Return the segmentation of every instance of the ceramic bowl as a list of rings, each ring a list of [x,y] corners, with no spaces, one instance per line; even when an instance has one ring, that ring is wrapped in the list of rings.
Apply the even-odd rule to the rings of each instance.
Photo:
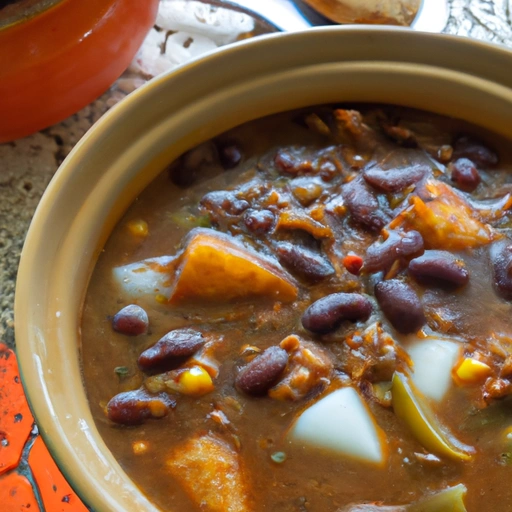
[[[85,290],[97,257],[113,226],[137,195],[173,159],[196,144],[248,120],[285,110],[316,104],[345,101],[389,103],[424,109],[470,121],[512,139],[512,51],[465,38],[414,32],[407,29],[359,27],[355,28],[333,27],[297,33],[271,35],[240,43],[210,54],[171,73],[155,79],[125,99],[96,124],[68,156],[48,188],[38,208],[28,234],[20,264],[15,305],[17,346],[23,381],[42,434],[58,464],[77,492],[94,511],[145,512],[157,510],[122,470],[99,436],[91,415],[81,379],[80,362],[80,317]]]

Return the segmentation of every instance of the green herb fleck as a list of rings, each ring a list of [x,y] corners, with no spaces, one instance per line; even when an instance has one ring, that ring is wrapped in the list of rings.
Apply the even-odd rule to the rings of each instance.
[[[276,452],[271,455],[271,459],[276,463],[278,464],[282,464],[286,459],[287,458],[286,453],[282,452]]]
[[[288,178],[282,177],[274,181],[274,188],[281,189],[285,188],[288,184],[290,180]]]
[[[182,228],[191,229],[195,227],[211,227],[210,219],[208,215],[195,215],[187,210],[181,210],[168,215],[173,223]]]
[[[197,219],[197,226],[199,227],[203,227],[207,228],[211,227],[211,223],[210,219],[208,215],[203,215],[205,216],[198,216]]]
[[[120,381],[121,380],[125,378],[129,375],[129,369],[125,366],[119,366],[114,369],[115,374],[119,377]]]

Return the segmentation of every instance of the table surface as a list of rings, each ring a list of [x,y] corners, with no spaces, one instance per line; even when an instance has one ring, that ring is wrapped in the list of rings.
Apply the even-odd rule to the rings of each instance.
[[[133,70],[122,76],[108,92],[81,111],[59,124],[20,140],[0,145],[0,338],[6,345],[0,344],[0,401],[3,410],[12,413],[16,427],[5,425],[5,416],[0,422],[0,504],[4,512],[18,512],[30,504],[30,510],[52,512],[67,511],[78,512],[86,509],[60,474],[39,437],[23,395],[17,371],[15,348],[13,304],[17,268],[25,236],[35,209],[47,185],[63,160],[73,147],[93,124],[110,108],[144,80],[136,77]],[[448,0],[449,16],[444,32],[512,46],[512,0]]]

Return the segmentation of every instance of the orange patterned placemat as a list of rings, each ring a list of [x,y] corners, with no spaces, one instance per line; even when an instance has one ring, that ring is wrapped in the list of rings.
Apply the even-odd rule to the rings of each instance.
[[[0,343],[0,502],[1,512],[85,512],[89,510],[71,488],[57,467],[38,432],[34,419],[31,413],[22,387],[15,353],[5,345]]]

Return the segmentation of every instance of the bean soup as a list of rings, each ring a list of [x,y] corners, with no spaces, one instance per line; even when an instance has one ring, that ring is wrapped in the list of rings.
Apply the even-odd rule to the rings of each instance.
[[[86,297],[81,328],[83,375],[95,422],[107,445],[139,488],[163,511],[249,512],[462,511],[512,511],[512,406],[512,172],[510,143],[464,122],[406,108],[372,105],[329,105],[280,114],[247,123],[197,147],[178,158],[140,195],[115,229],[97,263]]]

